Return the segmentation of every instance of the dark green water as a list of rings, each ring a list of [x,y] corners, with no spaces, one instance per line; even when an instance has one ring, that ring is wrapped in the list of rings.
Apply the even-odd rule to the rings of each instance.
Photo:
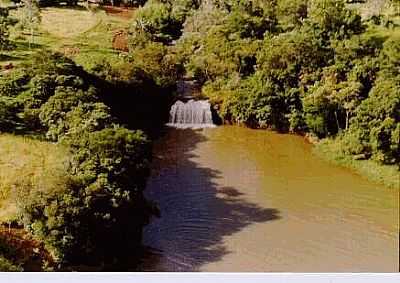
[[[195,131],[170,129],[156,145],[153,169],[146,193],[148,197],[159,202],[163,217],[154,220],[145,230],[144,243],[150,249],[141,266],[142,271],[189,271],[244,272],[256,271],[313,272],[397,272],[399,268],[399,209],[398,190],[392,190],[365,180],[348,170],[333,165],[319,159],[311,153],[311,146],[300,137],[230,126]]]

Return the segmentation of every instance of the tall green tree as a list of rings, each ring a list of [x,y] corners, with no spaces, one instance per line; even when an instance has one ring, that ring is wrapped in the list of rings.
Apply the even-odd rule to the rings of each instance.
[[[15,19],[10,18],[8,9],[0,7],[0,51],[3,51],[9,49],[12,45],[10,44],[9,37],[9,28],[16,23]]]

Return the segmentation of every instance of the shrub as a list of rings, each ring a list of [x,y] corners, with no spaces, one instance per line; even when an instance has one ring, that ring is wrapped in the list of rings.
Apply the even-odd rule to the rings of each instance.
[[[9,12],[7,8],[0,7],[0,51],[6,50],[11,48],[13,46],[12,45],[9,40],[9,27],[16,24],[16,20],[9,17]]]
[[[0,271],[3,272],[12,272],[23,271],[21,267],[15,265],[10,261],[0,255]]]
[[[16,115],[18,112],[18,103],[14,100],[16,99],[3,97],[0,96],[0,132],[9,132],[13,130],[17,126],[19,119],[20,118]]]

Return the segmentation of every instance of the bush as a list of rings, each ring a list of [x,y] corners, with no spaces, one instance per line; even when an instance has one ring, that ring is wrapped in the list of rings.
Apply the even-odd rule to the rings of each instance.
[[[9,27],[16,24],[16,20],[9,17],[9,12],[7,8],[0,7],[0,51],[6,50],[11,48],[13,46],[12,45],[9,40]]]
[[[15,99],[3,97],[0,96],[0,132],[9,132],[13,130],[17,126],[19,119],[19,118],[16,114],[18,111],[18,104],[15,100]]]
[[[15,265],[10,261],[0,255],[0,272],[14,272],[23,271],[21,267]]]

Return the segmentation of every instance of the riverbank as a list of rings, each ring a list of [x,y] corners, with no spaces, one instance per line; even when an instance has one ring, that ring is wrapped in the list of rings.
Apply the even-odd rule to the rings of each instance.
[[[396,189],[400,189],[400,175],[399,166],[393,165],[386,165],[380,164],[372,160],[358,160],[353,156],[347,155],[343,153],[338,142],[332,139],[324,139],[319,142],[314,144],[313,152],[318,156],[334,164],[348,168],[355,172],[364,178],[377,183],[382,184],[390,188]]]

